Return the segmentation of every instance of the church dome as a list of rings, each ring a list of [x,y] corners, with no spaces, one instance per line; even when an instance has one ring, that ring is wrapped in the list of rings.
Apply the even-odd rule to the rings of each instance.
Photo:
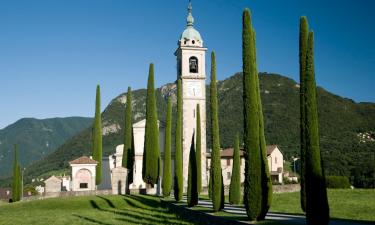
[[[195,28],[191,26],[191,27],[188,26],[183,32],[180,39],[181,40],[185,39],[186,40],[197,40],[202,41],[201,35],[200,34]]]

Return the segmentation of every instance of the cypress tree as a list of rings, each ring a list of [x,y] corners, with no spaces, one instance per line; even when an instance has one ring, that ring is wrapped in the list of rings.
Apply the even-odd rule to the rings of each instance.
[[[18,160],[18,149],[17,145],[14,145],[14,152],[13,167],[13,171],[12,190],[12,201],[15,202],[20,200],[20,191],[21,187],[20,178],[20,168]]]
[[[225,200],[224,189],[223,176],[221,172],[221,197],[220,202],[221,200],[220,205],[220,210],[223,210],[225,206]]]
[[[101,105],[100,94],[100,87],[101,86],[97,85],[96,92],[96,101],[95,114],[93,132],[93,159],[97,161],[98,163],[96,167],[96,185],[98,185],[101,183],[102,171],[102,131],[101,116],[100,103]]]
[[[197,164],[197,179],[198,191],[198,195],[201,191],[202,185],[202,178],[201,153],[201,127],[200,106],[198,103],[196,108],[197,112],[196,123],[196,150],[197,160],[196,158]]]
[[[305,99],[304,94],[305,90],[306,56],[307,51],[308,31],[308,25],[307,18],[303,15],[300,19],[299,47],[299,61],[300,69],[299,67],[300,79],[300,144],[301,142],[300,151],[300,170],[301,168],[300,177],[300,181],[301,189],[300,193],[301,207],[304,212],[306,208],[305,182],[305,175],[304,170],[306,146],[305,127]]]
[[[243,40],[242,44],[243,50],[243,85],[244,135],[245,165],[244,199],[244,203],[249,220],[255,220],[260,216],[262,204],[262,168],[261,164],[262,160],[260,142],[259,104],[257,93],[257,75],[255,51],[255,33],[252,26],[250,16],[250,9],[245,9],[243,13],[243,31],[242,36]]]
[[[212,170],[210,165],[209,174],[210,174],[209,179],[208,192],[208,196],[212,201]]]
[[[241,173],[240,168],[240,161],[239,138],[238,133],[235,138],[234,145],[233,157],[232,174],[230,186],[229,195],[229,203],[232,204],[238,204],[240,203],[241,195],[241,182],[240,177]]]
[[[183,105],[182,98],[182,83],[181,79],[178,79],[177,84],[177,118],[176,123],[175,144],[175,166],[174,187],[174,196],[176,201],[181,201],[183,194],[183,172],[182,151],[182,103]]]
[[[313,32],[310,30],[308,37],[308,44],[306,57],[306,61],[305,94],[304,92],[306,106],[305,110],[306,116],[306,141],[305,164],[305,180],[306,202],[306,217],[308,225],[319,224],[323,225],[329,223],[329,210],[325,180],[324,172],[322,166],[321,154],[319,145],[318,122],[318,116],[316,96],[316,87],[314,67],[314,39]]]
[[[211,54],[211,74],[210,91],[210,95],[211,129],[211,140],[212,146],[211,161],[212,175],[211,173],[212,181],[212,193],[213,211],[219,211],[221,207],[221,179],[222,175],[221,166],[220,145],[219,134],[218,111],[217,89],[216,76],[216,63],[215,54],[213,51]]]
[[[197,164],[195,151],[194,134],[193,134],[191,147],[190,150],[189,159],[188,178],[188,182],[187,199],[187,203],[188,207],[192,207],[198,204],[198,195],[197,176]]]
[[[145,135],[144,146],[143,165],[142,176],[145,183],[152,186],[158,182],[159,174],[160,153],[159,148],[159,136],[158,123],[156,103],[156,99],[154,85],[154,66],[151,62],[149,69],[149,74],[147,90],[146,105],[146,116]]]
[[[124,146],[123,150],[122,167],[127,168],[128,170],[128,184],[131,184],[133,181],[133,175],[134,153],[134,149],[132,149],[133,134],[132,131],[132,100],[131,87],[128,87],[126,105],[125,111],[124,128]]]
[[[264,124],[262,104],[260,92],[259,75],[256,67],[255,66],[256,71],[255,73],[256,77],[255,82],[256,80],[256,88],[258,100],[259,118],[259,138],[261,157],[261,177],[262,181],[261,185],[262,195],[261,210],[260,214],[256,220],[264,220],[269,209],[271,205],[273,192],[272,191],[272,182],[269,170],[266,148],[266,143],[264,131]],[[255,33],[253,29],[253,42],[255,47]],[[253,54],[256,58],[256,51],[253,47]]]
[[[167,113],[166,120],[165,140],[164,147],[164,156],[163,173],[162,186],[163,192],[163,196],[170,196],[172,184],[171,163],[171,142],[172,122],[172,104],[170,96],[168,99]]]

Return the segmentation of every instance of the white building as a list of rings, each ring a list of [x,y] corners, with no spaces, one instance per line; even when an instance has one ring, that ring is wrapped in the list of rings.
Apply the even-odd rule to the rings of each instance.
[[[71,189],[73,191],[88,191],[95,190],[96,188],[95,182],[96,176],[96,167],[98,163],[98,162],[86,156],[83,156],[79,158],[69,162],[70,165],[72,170],[71,171],[72,176]]]
[[[50,177],[44,181],[45,185],[45,191],[46,193],[50,193],[61,192],[62,188],[62,180],[59,178],[55,176],[52,176]]]
[[[145,119],[133,124],[133,129],[135,153],[135,159],[133,171],[133,183],[129,184],[129,188],[132,192],[132,190],[136,190],[145,189],[146,185],[142,178],[142,169],[143,159],[144,145],[145,129],[146,121]],[[116,146],[116,154],[109,156],[110,170],[112,171],[114,168],[121,167],[122,163],[122,159],[124,144]],[[162,170],[163,166],[162,162],[164,150],[165,125],[158,121],[159,133],[159,147],[160,151],[161,163],[160,167],[161,169],[160,173],[160,177],[162,177]],[[153,189],[148,189],[149,193],[160,193],[160,188],[159,190],[157,186]]]
[[[268,164],[271,177],[273,182],[279,183],[283,183],[283,156],[280,150],[277,145],[270,145],[266,147]],[[226,186],[230,185],[232,173],[233,163],[233,148],[228,148],[220,151],[221,157],[221,165],[224,185]],[[245,161],[243,153],[243,150],[240,150],[240,159],[241,183],[243,183],[245,179]],[[211,154],[207,153],[207,170],[208,172],[211,164]]]
[[[182,79],[183,111],[183,179],[184,189],[186,192],[188,177],[188,170],[189,156],[192,138],[192,136],[196,129],[196,116],[197,104],[200,104],[201,126],[201,130],[202,168],[206,168],[205,152],[206,146],[206,94],[205,85],[206,79],[205,56],[207,49],[203,44],[203,40],[199,32],[194,27],[194,19],[192,15],[192,5],[189,3],[186,29],[183,32],[178,42],[178,47],[175,53],[177,60],[177,79]],[[207,181],[206,170],[202,169],[202,186],[207,188]]]

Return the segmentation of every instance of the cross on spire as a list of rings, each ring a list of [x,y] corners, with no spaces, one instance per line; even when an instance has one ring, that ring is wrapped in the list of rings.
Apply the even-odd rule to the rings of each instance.
[[[191,0],[189,0],[188,11],[187,21],[187,25],[188,27],[192,27],[194,24],[194,19],[192,15],[192,5]]]

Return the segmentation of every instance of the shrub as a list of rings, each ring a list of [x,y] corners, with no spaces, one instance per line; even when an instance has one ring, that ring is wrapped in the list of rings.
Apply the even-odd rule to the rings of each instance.
[[[349,181],[349,178],[344,176],[327,176],[326,179],[326,187],[328,188],[343,189],[350,188],[351,185]]]

